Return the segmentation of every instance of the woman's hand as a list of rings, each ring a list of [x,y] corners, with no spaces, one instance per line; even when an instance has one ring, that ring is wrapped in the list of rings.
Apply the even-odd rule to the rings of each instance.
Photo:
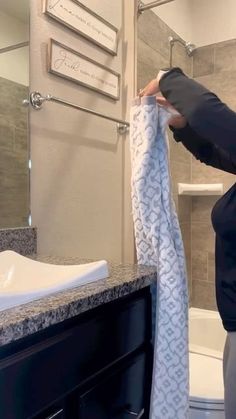
[[[183,116],[177,111],[175,109],[165,98],[160,96],[161,97],[156,97],[157,102],[159,105],[164,107],[174,115],[169,119],[168,123],[174,128],[179,129],[183,128],[187,125],[187,121],[185,117]],[[157,77],[149,82],[143,90],[142,88],[139,92],[139,97],[147,96],[151,96],[155,95],[160,91],[159,87],[159,83],[162,77],[166,72],[167,71],[160,70]]]
[[[144,96],[148,96],[155,95],[160,91],[159,84],[160,81],[162,77],[167,71],[163,70],[160,70],[156,78],[150,81],[144,88],[139,91],[139,95],[140,97]]]
[[[157,79],[153,79],[142,89],[138,92],[139,97],[148,96],[156,95],[159,91],[159,83]]]
[[[157,103],[161,106],[162,106],[168,110],[169,112],[173,114],[173,116],[169,119],[168,124],[172,126],[173,128],[178,129],[184,128],[187,124],[187,122],[186,118],[179,113],[164,97],[157,97],[159,96],[156,97]]]

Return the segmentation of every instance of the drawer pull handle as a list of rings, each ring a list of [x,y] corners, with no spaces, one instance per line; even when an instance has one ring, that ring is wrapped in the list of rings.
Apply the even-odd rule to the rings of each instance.
[[[136,419],[141,419],[144,414],[144,409],[143,409],[139,412],[141,413],[137,413],[129,410],[126,410],[126,413],[130,414],[132,416],[136,417]]]
[[[59,410],[46,418],[47,419],[56,419],[57,418],[59,414],[63,413],[63,409],[61,409]]]

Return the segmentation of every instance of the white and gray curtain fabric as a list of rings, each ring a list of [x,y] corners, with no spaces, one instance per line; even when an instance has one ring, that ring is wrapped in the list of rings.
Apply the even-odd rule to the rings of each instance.
[[[189,378],[188,355],[188,294],[184,250],[178,221],[171,193],[166,130],[169,115],[166,110],[158,106],[154,96],[135,99],[131,108],[131,126],[130,139],[132,174],[132,203],[138,263],[145,265],[157,267],[155,337],[153,374],[150,419],[187,419],[189,415]]]

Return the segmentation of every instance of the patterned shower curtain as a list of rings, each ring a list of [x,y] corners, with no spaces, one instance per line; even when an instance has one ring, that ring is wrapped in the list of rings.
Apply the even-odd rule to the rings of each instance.
[[[157,266],[156,301],[154,359],[150,415],[150,419],[188,419],[189,397],[188,339],[188,294],[184,252],[180,229],[171,193],[166,129],[168,119],[170,115],[166,110],[158,106],[154,96],[135,99],[131,108],[131,126],[130,139],[132,174],[132,204],[138,264]]]

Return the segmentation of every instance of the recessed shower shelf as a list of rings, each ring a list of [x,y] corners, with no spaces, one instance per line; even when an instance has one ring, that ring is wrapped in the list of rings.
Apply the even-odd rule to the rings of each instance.
[[[223,185],[222,183],[214,184],[190,184],[178,183],[178,195],[197,196],[206,196],[215,195],[215,196],[219,195],[223,195]]]

